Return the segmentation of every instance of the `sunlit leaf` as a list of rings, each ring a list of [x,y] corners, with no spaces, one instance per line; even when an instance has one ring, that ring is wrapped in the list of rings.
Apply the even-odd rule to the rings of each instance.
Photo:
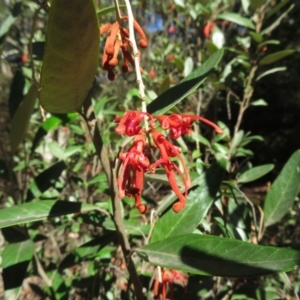
[[[98,65],[99,47],[99,31],[97,17],[93,0],[82,1],[80,0],[73,0],[71,4],[67,1],[52,0],[46,36],[46,43],[41,75],[41,87],[40,96],[41,104],[45,110],[57,113],[62,113],[75,112],[80,108],[92,85]]]
[[[34,243],[30,240],[27,240],[14,243],[10,243],[6,245],[2,253],[2,275],[4,283],[5,295],[5,299],[18,299],[18,295],[22,286],[23,281],[25,278],[28,266],[33,256],[34,250]]]
[[[175,4],[183,8],[185,7],[185,2],[182,0],[174,0]]]
[[[16,21],[19,14],[21,13],[22,5],[23,4],[21,0],[18,0],[14,2],[14,5],[13,5],[11,14],[6,17],[4,21],[1,20],[0,33],[0,45],[2,44],[4,40],[7,33],[11,27],[15,22]],[[2,10],[2,7],[1,8]]]
[[[204,81],[209,73],[217,66],[221,59],[223,55],[223,50],[218,50],[199,67],[186,77],[182,81],[180,84],[173,87],[169,89],[160,95],[146,107],[149,113],[163,114],[169,111],[170,109],[181,101],[198,88]]]
[[[162,240],[169,237],[186,233],[192,233],[206,215],[212,204],[219,188],[225,171],[225,166],[226,162],[220,162],[215,164],[193,181],[194,188],[190,191],[187,198],[186,205],[180,213],[175,213],[171,208],[161,217],[159,219],[155,225],[153,233],[151,238],[151,242]]]
[[[194,63],[192,57],[187,57],[184,63],[184,69],[183,73],[185,77],[189,75],[192,71],[194,66]]]
[[[254,101],[253,101],[249,104],[252,106],[268,106],[268,103],[263,99],[259,99]]]
[[[238,240],[206,235],[192,234],[173,236],[158,242],[149,244],[136,250],[137,254],[143,259],[151,264],[173,269],[180,270],[194,274],[230,277],[252,277],[277,272],[284,272],[294,270],[300,263],[300,252],[293,249],[262,246],[249,243]]]
[[[241,174],[237,179],[238,181],[238,183],[245,183],[253,181],[262,177],[268,173],[274,168],[274,164],[265,164],[267,165],[258,166],[250,169]]]
[[[257,81],[266,76],[274,73],[279,72],[286,71],[287,68],[285,67],[276,67],[278,68],[274,68],[266,71],[259,75],[256,79],[256,81]],[[253,101],[251,104],[253,105]]]
[[[229,12],[225,12],[227,13],[218,14],[216,18],[218,19],[222,19],[230,21],[237,24],[251,29],[255,29],[255,26],[251,20],[240,15],[240,14]]]
[[[299,191],[300,185],[300,150],[297,150],[289,159],[272,185],[271,188],[267,194],[264,206],[264,220],[265,226],[269,226],[281,220],[281,219],[288,211],[292,205]]]
[[[76,214],[100,209],[96,206],[85,203],[72,202],[57,200],[41,200],[14,206],[8,208],[0,209],[0,228],[2,228],[24,223],[37,221],[45,219],[52,217],[61,216],[69,214]]]

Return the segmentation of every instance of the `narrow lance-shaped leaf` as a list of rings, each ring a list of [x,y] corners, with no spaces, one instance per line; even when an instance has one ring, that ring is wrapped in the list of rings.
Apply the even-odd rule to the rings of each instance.
[[[264,210],[264,220],[265,226],[271,225],[281,220],[281,219],[288,211],[292,205],[296,197],[299,192],[300,184],[300,150],[297,150],[290,158],[283,168],[279,175],[274,182],[271,187],[268,193],[265,201]]]
[[[180,84],[173,87],[169,89],[160,95],[147,106],[147,110],[149,113],[164,114],[198,88],[204,81],[212,69],[217,66],[221,59],[223,55],[223,50],[218,50],[199,67],[182,80]]]
[[[37,88],[33,85],[32,85],[29,90],[23,101],[21,102],[16,111],[12,120],[11,129],[9,136],[10,140],[11,150],[14,152],[24,137],[25,134],[33,111],[35,102],[37,98],[38,94]]]
[[[285,67],[276,67],[278,68],[273,68],[266,71],[259,75],[256,79],[256,81],[260,80],[262,78],[268,75],[278,72],[286,71],[287,68]]]
[[[36,201],[15,206],[9,208],[5,208],[0,210],[0,228],[2,228],[20,224],[28,222],[32,222],[41,220],[46,219],[52,217],[61,216],[74,213],[81,213],[100,209],[96,206],[84,203],[63,201],[59,200],[43,200],[41,201]]]
[[[279,26],[281,22],[295,6],[295,4],[293,4],[283,13],[279,14],[279,16],[276,21],[271,24],[270,26],[265,29],[261,31],[261,35],[266,35],[272,31],[277,27]],[[284,2],[286,1],[281,1]]]
[[[252,277],[277,272],[284,272],[294,270],[300,263],[300,252],[292,249],[263,246],[253,244],[233,239],[223,238],[214,236],[194,234],[185,234],[187,235],[174,236],[158,242],[149,244],[140,248],[136,251],[139,256],[146,261],[155,265],[201,275],[232,277]]]
[[[253,181],[262,177],[268,173],[274,168],[274,164],[265,164],[267,165],[258,166],[250,169],[241,174],[238,178],[238,183],[244,183]]]
[[[192,233],[206,215],[212,204],[220,186],[225,170],[225,162],[221,161],[211,167],[193,182],[194,188],[189,193],[186,201],[186,205],[180,213],[176,213],[170,209],[159,219],[155,225],[151,240],[153,242],[177,235],[188,233]]]
[[[41,104],[45,110],[55,113],[64,113],[75,112],[80,108],[92,85],[98,64],[99,44],[99,32],[97,16],[93,0],[88,0],[84,1],[80,0],[52,0],[51,5],[48,26],[46,34],[46,43],[41,76],[41,89],[40,96]]]
[[[260,60],[259,63],[261,65],[267,65],[275,62],[281,59],[294,53],[295,53],[295,50],[289,49],[290,50],[285,50],[277,52],[267,55]]]
[[[16,0],[18,1],[14,1],[14,6],[13,6],[11,14],[4,19],[6,20],[1,20],[2,22],[0,28],[0,45],[2,45],[5,39],[5,37],[10,28],[14,23],[17,19],[18,15],[21,13],[22,9],[22,0]],[[0,8],[3,9],[3,7]],[[1,12],[2,14],[2,11]]]
[[[240,15],[240,14],[228,12],[226,13],[224,13],[217,15],[217,19],[222,19],[230,21],[237,24],[251,29],[255,29],[255,26],[251,20]]]
[[[23,99],[24,99],[24,93],[23,95],[25,84],[25,77],[21,69],[17,69],[15,73],[10,88],[10,92],[8,102],[9,114],[12,119],[14,115]]]

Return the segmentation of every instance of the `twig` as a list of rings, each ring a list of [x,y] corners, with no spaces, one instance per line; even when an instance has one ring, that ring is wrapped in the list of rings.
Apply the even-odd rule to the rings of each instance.
[[[51,288],[52,286],[52,282],[50,278],[49,278],[44,270],[36,253],[34,253],[34,257],[36,262],[38,274],[39,274],[46,284],[47,286]]]
[[[38,15],[41,9],[43,9],[43,7],[41,5],[35,12],[32,19],[32,25],[30,35],[28,49],[29,47],[30,63],[32,73],[32,77],[33,83],[37,88],[39,91],[40,87],[39,84],[36,78],[35,71],[33,56],[32,42],[34,37],[35,28],[37,20]]]
[[[135,38],[134,31],[134,19],[131,7],[130,2],[129,0],[125,0],[126,7],[128,16],[129,36],[129,40],[131,44],[133,52],[134,61],[135,65],[136,79],[139,89],[139,92],[141,100],[141,109],[143,112],[147,112],[146,102],[145,87],[141,74],[139,52]],[[147,122],[146,121],[145,123],[146,131],[148,126]]]
[[[92,105],[91,99],[91,95],[88,94],[83,104],[82,110],[80,113],[86,123],[94,145],[98,156],[101,162],[102,166],[107,178],[109,188],[113,206],[113,219],[116,229],[119,243],[121,247],[126,263],[129,274],[134,287],[136,298],[138,300],[143,300],[144,298],[141,283],[137,274],[134,263],[131,257],[131,253],[132,253],[125,229],[121,212],[121,202],[118,196],[118,189],[116,179],[115,169],[112,168],[107,149],[104,145],[99,129],[94,111]]]

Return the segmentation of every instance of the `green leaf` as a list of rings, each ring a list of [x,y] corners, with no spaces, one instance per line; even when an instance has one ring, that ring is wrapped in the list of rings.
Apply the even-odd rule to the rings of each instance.
[[[185,8],[185,1],[181,0],[174,0],[175,4],[183,8]]]
[[[238,183],[245,183],[250,182],[262,177],[268,173],[274,168],[274,164],[265,164],[267,165],[258,166],[250,169],[241,174],[237,179]]]
[[[69,214],[81,213],[100,209],[96,206],[84,203],[63,201],[59,200],[41,200],[14,206],[13,207],[5,208],[0,210],[0,228],[2,228],[24,223],[37,221],[45,219],[52,217],[61,216]]]
[[[223,50],[218,50],[198,68],[192,72],[189,76],[185,77],[180,84],[171,88],[160,95],[153,101],[147,106],[147,111],[152,114],[154,113],[159,114],[163,114],[169,111],[170,109],[181,101],[198,88],[204,81],[213,68],[217,66],[221,59],[223,55]]]
[[[63,171],[65,170],[66,166],[66,164],[62,161],[60,161],[55,164],[51,166],[47,169],[42,172],[33,179],[30,184],[30,188],[27,193],[26,202],[27,202],[35,198],[37,198],[51,187],[53,187]]]
[[[280,41],[278,40],[269,40],[261,42],[258,46],[258,49],[261,49],[267,45],[279,45],[280,43]]]
[[[0,29],[0,40],[2,43],[2,37],[5,36],[9,29],[10,29],[11,25],[13,25],[17,18],[11,15],[10,15],[8,16],[7,16],[5,20],[2,23]]]
[[[12,8],[12,13],[8,16],[5,19],[1,24],[0,29],[0,45],[2,44],[4,40],[6,35],[10,28],[14,23],[17,19],[22,10],[23,2],[22,0],[16,0]],[[1,8],[2,10],[2,7]],[[2,11],[1,12],[2,14]]]
[[[60,272],[53,272],[55,273],[51,276],[52,282],[52,286],[53,294],[55,294],[55,300],[66,300],[70,298],[69,295],[70,289],[67,285],[66,277],[65,279]]]
[[[222,19],[227,20],[240,25],[251,29],[255,29],[255,26],[251,20],[247,18],[243,17],[240,14],[228,12],[226,13],[224,13],[217,15],[217,19]]]
[[[32,85],[29,90],[23,101],[22,101],[18,107],[17,111],[16,111],[12,120],[11,126],[11,130],[9,135],[11,148],[12,152],[16,151],[17,148],[20,143],[24,137],[25,134],[33,111],[35,102],[38,95],[38,93],[37,88],[33,85]]]
[[[274,68],[266,71],[259,75],[256,79],[256,81],[257,81],[266,76],[270,74],[272,74],[278,72],[286,71],[287,68],[285,67],[276,67],[278,68]],[[250,104],[253,105],[253,102]]]
[[[237,240],[206,235],[192,234],[183,235],[170,237],[160,242],[152,243],[142,247],[136,251],[139,256],[146,261],[155,265],[201,275],[232,277],[252,277],[277,272],[284,272],[294,270],[300,263],[300,252],[295,250],[275,247],[261,246]]]
[[[278,26],[280,25],[281,21],[282,20],[286,17],[291,10],[295,7],[295,4],[292,4],[284,13],[280,14],[280,15],[276,21],[274,22],[268,27],[262,31],[261,30],[261,35],[265,35],[270,33],[272,31]]]
[[[259,34],[255,32],[249,32],[249,33],[251,37],[255,42],[260,43],[263,41],[263,37]]]
[[[250,7],[254,10],[255,10],[260,7],[265,3],[265,0],[251,0],[251,2]]]
[[[274,182],[271,187],[266,197],[264,208],[264,220],[265,226],[269,226],[281,220],[281,219],[288,211],[292,205],[299,191],[300,185],[300,150],[297,150],[290,158],[283,168],[279,175]]]
[[[5,299],[18,299],[18,295],[21,289],[22,283],[26,275],[27,269],[30,262],[33,256],[34,250],[34,243],[30,240],[20,241],[22,242],[11,243],[7,244],[4,249],[2,253],[2,264],[3,272],[2,274],[4,283],[5,295]]]
[[[162,82],[159,87],[158,94],[159,95],[163,93],[170,88],[170,79],[169,75],[167,75]]]
[[[75,112],[80,108],[92,85],[98,65],[99,49],[99,31],[97,17],[93,0],[81,1],[83,0],[73,0],[71,6],[68,1],[52,0],[48,26],[46,34],[46,40],[45,51],[41,75],[41,85],[40,98],[41,104],[45,110],[55,113],[62,113]]]
[[[69,268],[74,265],[76,264],[80,264],[82,261],[95,259],[94,258],[98,255],[96,254],[107,245],[113,242],[116,238],[116,233],[114,232],[109,232],[109,233],[91,240],[75,248],[75,249],[68,253],[68,254],[62,261],[59,266],[59,270],[61,271],[64,269]]]
[[[151,239],[151,242],[162,240],[168,237],[194,232],[195,229],[206,215],[212,204],[220,186],[225,170],[225,162],[221,161],[220,164],[217,163],[200,175],[197,179],[193,181],[194,187],[189,193],[187,198],[186,205],[180,213],[175,213],[171,208],[159,219],[155,225]]]
[[[13,118],[13,117],[24,97],[25,77],[22,71],[22,69],[19,69],[15,72],[13,80],[10,87],[10,92],[8,102],[10,117]]]
[[[115,6],[109,6],[111,7],[106,7],[97,11],[97,15],[99,19],[100,17],[112,12],[115,13],[115,8],[116,10]],[[119,5],[119,8],[122,9],[126,9],[126,5]]]
[[[283,0],[276,5],[267,13],[265,18],[267,19],[269,18],[282,8],[284,6],[290,2],[290,0]]]
[[[253,101],[249,104],[252,106],[268,106],[268,103],[263,99],[259,99],[254,101]]]
[[[57,142],[53,141],[49,143],[48,144],[49,149],[53,156],[54,156],[60,160],[63,160],[64,158],[64,149],[61,147],[60,146]]]
[[[294,53],[295,53],[295,50],[289,49],[290,50],[285,50],[277,52],[267,55],[264,57],[259,61],[259,65],[265,65],[273,63],[281,59]]]

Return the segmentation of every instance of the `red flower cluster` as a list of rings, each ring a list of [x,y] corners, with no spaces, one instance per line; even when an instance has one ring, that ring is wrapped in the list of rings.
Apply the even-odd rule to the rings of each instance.
[[[182,273],[178,271],[173,269],[169,270],[169,269],[162,268],[161,281],[159,280],[158,275],[154,283],[153,291],[155,299],[160,295],[162,300],[166,300],[167,294],[167,289],[169,286],[169,299],[174,299],[174,293],[173,284],[174,282],[181,285],[181,286],[185,287],[187,283],[187,279]]]
[[[168,130],[171,138],[176,139],[182,135],[190,132],[192,123],[197,120],[204,122],[213,127],[217,133],[222,133],[222,130],[215,124],[201,117],[188,114],[176,114],[157,116],[153,116],[146,112],[134,111],[127,111],[122,118],[118,117],[114,120],[118,124],[116,131],[119,135],[135,136],[132,146],[125,152],[121,152],[119,155],[120,162],[117,169],[117,181],[119,189],[119,198],[126,196],[135,198],[135,202],[136,206],[141,213],[147,212],[147,207],[141,203],[141,197],[144,181],[144,176],[145,172],[149,172],[154,173],[159,166],[163,167],[165,171],[171,187],[178,198],[178,202],[174,203],[172,207],[175,212],[179,212],[185,205],[188,188],[192,186],[188,170],[180,153],[180,149],[172,144],[161,132],[156,129],[155,122],[158,121],[163,129]],[[176,181],[176,175],[180,176],[185,188],[183,194]],[[151,153],[155,149],[159,150],[159,158],[154,162]],[[171,159],[177,158],[182,165],[184,171],[182,172],[175,162]],[[149,129],[143,129],[141,123],[143,119],[149,124]]]
[[[134,67],[134,60],[131,53],[132,47],[131,43],[129,40],[129,34],[128,30],[120,25],[121,20],[128,20],[128,16],[120,17],[120,22],[118,21],[112,24],[106,24],[100,27],[100,34],[108,33],[106,41],[102,58],[102,68],[108,71],[108,79],[112,81],[115,79],[115,74],[113,70],[118,64],[118,57],[120,49],[121,49],[123,55],[123,59],[122,72],[129,72],[129,63]],[[146,36],[143,30],[139,24],[134,20],[134,27],[135,31],[139,34],[140,38],[138,45],[142,48],[147,48],[148,44]]]

